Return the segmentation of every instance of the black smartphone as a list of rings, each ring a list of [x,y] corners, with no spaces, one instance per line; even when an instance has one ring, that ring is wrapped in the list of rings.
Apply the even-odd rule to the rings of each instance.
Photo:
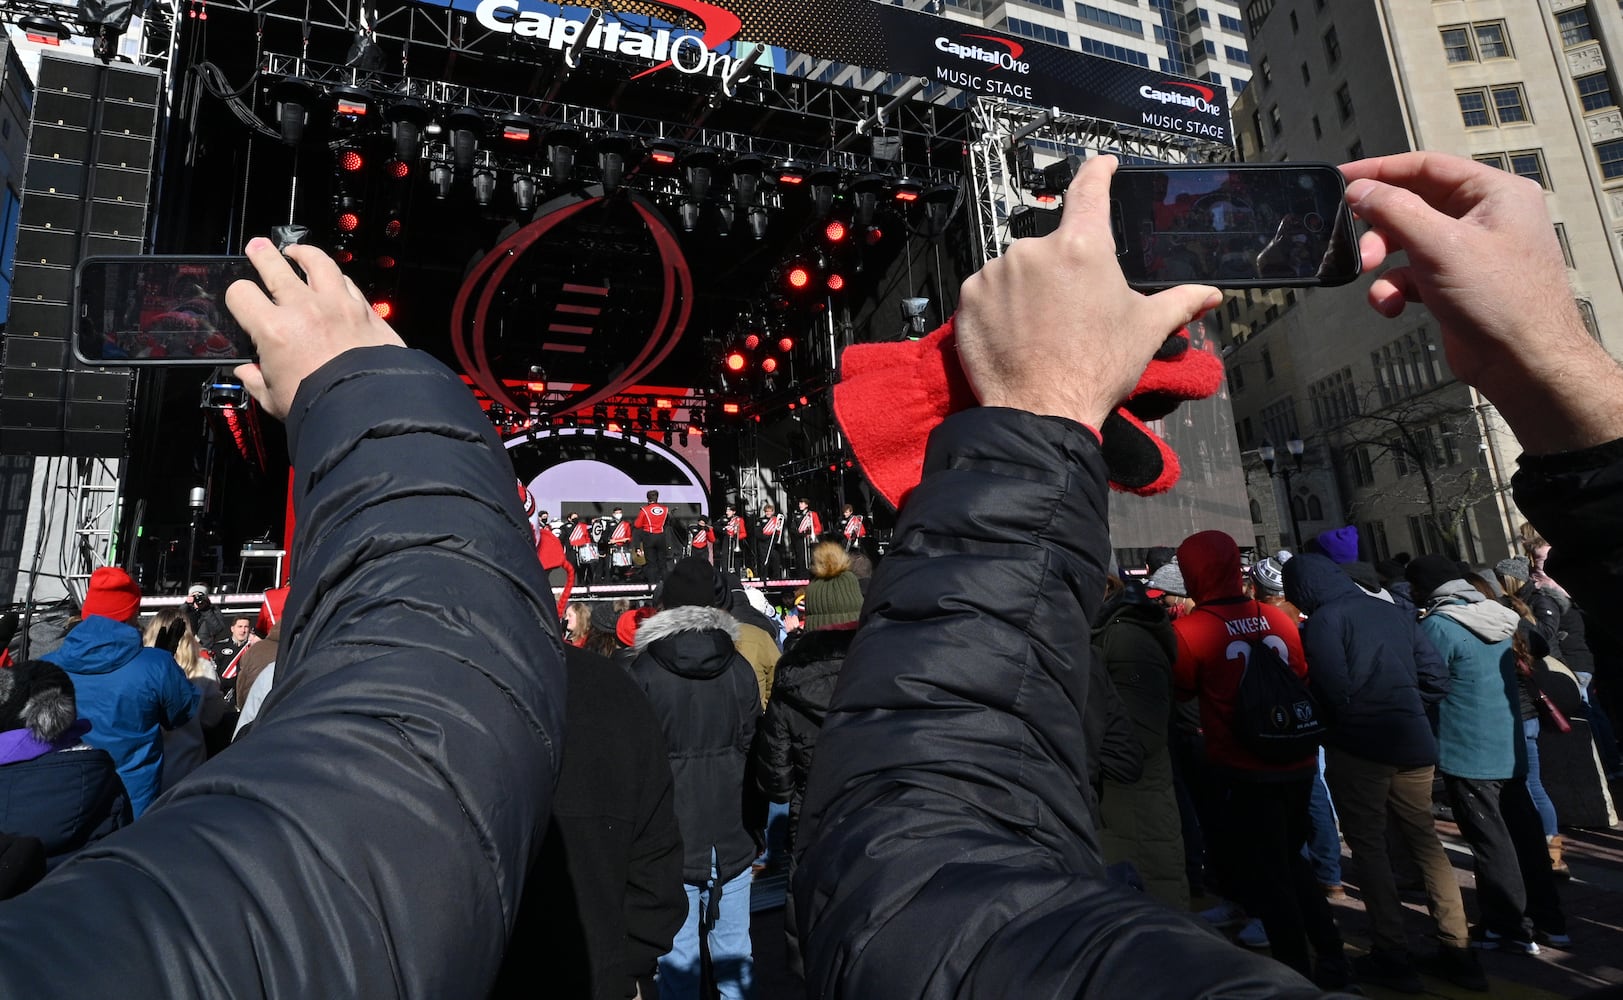
[[[1359,277],[1361,262],[1352,216],[1345,202],[1345,181],[1336,166],[1321,162],[1258,164],[1122,166],[1113,177],[1111,193],[1112,224],[1120,264],[1130,286],[1148,290],[1190,283],[1215,285],[1224,288],[1338,286]]]
[[[225,307],[225,293],[232,283],[241,279],[258,281],[257,273],[246,256],[146,256],[86,257],[76,270],[74,351],[81,361],[95,365],[230,365],[254,360],[253,342]]]

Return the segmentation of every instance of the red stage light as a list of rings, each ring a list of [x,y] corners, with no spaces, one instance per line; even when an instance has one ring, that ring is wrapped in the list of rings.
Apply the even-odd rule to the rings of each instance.
[[[738,414],[740,411],[740,405],[737,403],[732,403],[724,403],[722,409],[725,414],[734,415]]]
[[[778,367],[778,363],[775,358],[769,357],[762,361],[761,365],[763,372],[770,374],[774,373]]]
[[[873,226],[868,229],[865,237],[866,241],[870,246],[878,244],[883,238],[883,233],[880,227]]]
[[[620,424],[613,422],[607,424],[606,430],[613,432],[620,432],[621,428]]]
[[[780,352],[787,353],[793,350],[794,346],[794,341],[792,337],[785,336],[778,341],[778,348]]]
[[[395,310],[391,302],[386,299],[380,299],[372,303],[372,308],[382,319],[387,320],[391,318]]]
[[[649,157],[651,161],[660,165],[669,165],[674,163],[677,159],[677,155],[675,151],[662,148],[655,148],[650,151]]]
[[[895,191],[895,200],[910,203],[918,200],[920,196],[920,192],[907,188],[901,188]]]
[[[756,350],[760,345],[760,336],[754,333],[747,335],[744,341],[744,345],[747,350]]]
[[[788,272],[787,279],[790,286],[796,289],[803,289],[809,285],[811,278],[811,273],[806,267],[796,266]]]
[[[794,411],[796,408],[796,404],[792,402],[787,405],[787,410]]]
[[[847,237],[847,228],[844,223],[838,220],[831,220],[827,225],[825,229],[825,237],[830,242],[841,242]]]
[[[828,290],[838,292],[844,289],[846,282],[842,275],[838,273],[833,273],[828,276],[826,283]]]
[[[368,105],[362,100],[339,97],[336,102],[336,113],[341,116],[364,117],[368,111]]]
[[[546,391],[546,383],[544,382],[532,381],[527,383],[527,389],[531,392],[542,392]]]
[[[389,168],[391,173],[394,178],[401,179],[406,178],[410,172],[410,165],[406,162],[397,160],[392,163]]]
[[[789,185],[799,185],[803,183],[805,178],[797,173],[783,173],[778,176],[778,180],[780,184]]]
[[[511,124],[506,124],[503,129],[503,138],[511,141],[523,143],[529,141],[532,135],[531,129],[527,127]]]
[[[352,150],[345,150],[340,156],[340,167],[347,172],[357,172],[364,168],[365,162],[363,157],[359,152]]]
[[[337,263],[344,264],[350,263],[354,260],[354,256],[353,252],[347,249],[337,249],[333,255],[334,259]]]
[[[802,396],[799,400],[800,404],[805,405],[809,405],[808,401],[808,397]]]
[[[403,227],[400,219],[392,219],[384,226],[384,234],[386,237],[393,238],[400,236]]]
[[[1046,192],[1035,194],[1035,200],[1038,204],[1047,205],[1055,204],[1060,200],[1058,195],[1053,193]]]
[[[747,362],[745,357],[742,353],[734,351],[728,354],[725,360],[726,366],[730,371],[739,372],[745,368]]]
[[[360,225],[360,217],[355,213],[347,212],[339,215],[336,221],[336,227],[340,232],[351,233],[357,230]]]
[[[397,263],[395,257],[384,255],[377,258],[376,265],[381,269],[393,269]]]
[[[667,398],[656,398],[656,409],[669,410],[674,408],[674,401]]]

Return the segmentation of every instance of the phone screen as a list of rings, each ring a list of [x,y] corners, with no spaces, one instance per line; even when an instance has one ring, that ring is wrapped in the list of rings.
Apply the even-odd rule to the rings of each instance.
[[[1223,287],[1328,286],[1349,283],[1360,274],[1360,260],[1351,215],[1344,201],[1345,180],[1332,164],[1263,164],[1265,165],[1121,167],[1112,181],[1112,221],[1122,268],[1130,286],[1148,288],[1199,282]]]
[[[254,359],[253,343],[225,307],[225,290],[238,279],[258,280],[247,257],[151,256],[89,257],[81,263],[77,274],[75,352],[86,363],[106,365],[153,364],[229,365]]]

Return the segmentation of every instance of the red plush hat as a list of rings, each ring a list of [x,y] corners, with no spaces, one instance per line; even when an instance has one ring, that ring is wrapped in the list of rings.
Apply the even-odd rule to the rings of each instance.
[[[919,341],[856,345],[846,349],[841,356],[841,379],[834,389],[834,412],[867,479],[892,505],[899,508],[921,479],[928,433],[951,414],[978,404],[958,360],[952,319]],[[1186,400],[1209,397],[1219,389],[1224,375],[1222,363],[1207,351],[1193,349],[1185,329],[1168,337],[1128,399],[1097,430],[1113,488],[1141,495],[1163,493],[1175,484],[1181,472],[1175,452],[1144,423],[1162,418]]]
[[[138,584],[124,570],[114,567],[100,567],[93,572],[82,608],[83,617],[102,616],[124,623],[134,617],[139,609],[141,594]]]
[[[616,625],[616,636],[619,642],[628,647],[635,645],[636,632],[643,621],[657,613],[657,609],[650,606],[625,611],[619,615]]]
[[[254,627],[260,635],[265,635],[281,620],[290,591],[290,587],[285,586],[266,590],[263,595],[262,604]]]

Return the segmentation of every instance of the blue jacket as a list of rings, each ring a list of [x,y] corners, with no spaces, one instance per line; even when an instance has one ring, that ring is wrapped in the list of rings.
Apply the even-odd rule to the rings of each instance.
[[[1446,775],[1475,780],[1505,780],[1524,772],[1523,742],[1512,639],[1520,617],[1500,604],[1486,601],[1472,589],[1468,594],[1462,590],[1458,595],[1431,602],[1419,625],[1449,666],[1450,688],[1439,709],[1439,768]]]
[[[105,617],[92,615],[71,631],[61,647],[43,658],[62,668],[73,680],[79,715],[93,724],[84,741],[111,754],[127,790],[134,815],[139,817],[159,791],[162,754],[162,731],[183,724],[196,712],[202,696],[168,652],[144,647],[138,629]]]
[[[1290,559],[1284,566],[1285,597],[1310,617],[1302,630],[1310,686],[1329,724],[1325,744],[1361,758],[1406,769],[1436,764],[1439,751],[1427,710],[1441,701],[1450,687],[1447,667],[1430,641],[1420,631],[1411,612],[1368,594],[1326,557],[1309,554]]]

